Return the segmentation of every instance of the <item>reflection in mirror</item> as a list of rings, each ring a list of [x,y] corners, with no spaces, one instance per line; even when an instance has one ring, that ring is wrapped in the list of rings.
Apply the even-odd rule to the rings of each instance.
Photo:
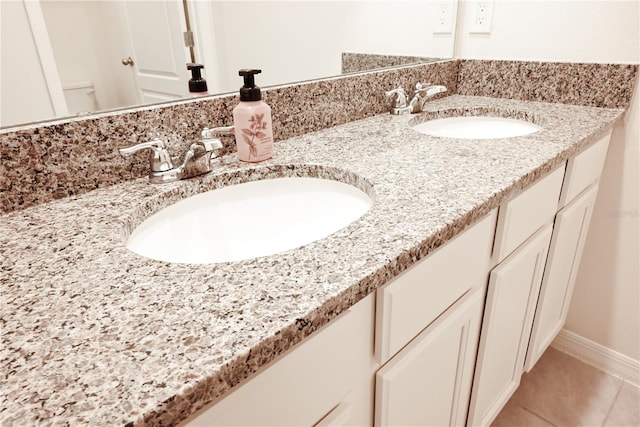
[[[2,103],[0,113],[0,126],[7,127],[24,123],[169,101],[202,94],[189,92],[187,63],[195,61],[204,65],[203,76],[207,81],[209,94],[235,92],[241,84],[237,71],[241,68],[255,67],[263,70],[258,83],[262,87],[291,83],[383,67],[450,58],[453,54],[457,0],[428,1],[266,1],[127,0],[20,0],[0,2],[2,23]],[[189,28],[193,35],[193,54],[185,44],[185,33]]]

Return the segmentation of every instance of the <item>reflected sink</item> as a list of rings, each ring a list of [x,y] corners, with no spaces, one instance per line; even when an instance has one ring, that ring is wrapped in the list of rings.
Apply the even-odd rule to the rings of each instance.
[[[490,139],[514,137],[528,135],[536,132],[542,129],[542,128],[530,122],[516,119],[498,117],[478,116],[462,116],[460,117],[450,117],[430,120],[425,122],[414,125],[413,129],[421,133],[433,136],[463,139]]]
[[[372,200],[364,192],[351,185],[327,179],[295,177],[259,180],[226,187],[194,195],[165,208],[148,218],[134,230],[127,242],[127,248],[140,255],[153,259],[167,262],[204,264],[244,260],[275,254],[302,246],[325,237],[345,227],[359,218],[371,208]]]

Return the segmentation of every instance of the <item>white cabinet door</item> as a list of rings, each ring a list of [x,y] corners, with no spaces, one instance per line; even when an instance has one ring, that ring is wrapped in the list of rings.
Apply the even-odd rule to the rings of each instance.
[[[597,193],[598,186],[593,185],[570,204],[559,212],[556,218],[550,250],[546,266],[525,365],[525,371],[529,372],[562,328],[566,320],[574,285],[582,254]]]
[[[484,296],[484,285],[471,291],[421,333],[408,345],[379,370],[376,377],[375,426],[437,426],[464,425],[467,411],[476,353]]]
[[[543,273],[553,226],[549,224],[537,232],[523,245],[493,270],[490,277],[472,395],[469,413],[469,425],[490,425],[505,404],[519,385]]]

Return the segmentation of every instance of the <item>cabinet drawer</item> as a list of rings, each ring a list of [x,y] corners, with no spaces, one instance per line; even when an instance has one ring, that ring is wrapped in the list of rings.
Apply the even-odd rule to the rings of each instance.
[[[499,213],[494,251],[497,263],[501,261],[523,243],[541,227],[553,218],[557,210],[565,170],[564,165],[543,178],[519,195],[501,206]]]
[[[403,347],[481,279],[486,283],[491,261],[491,251],[497,214],[495,210],[478,223],[449,242],[386,285],[377,290],[376,309],[375,346],[376,359],[382,364]]]
[[[605,161],[609,144],[611,133],[607,135],[581,153],[568,161],[560,202],[560,207],[563,207],[573,200],[589,186],[599,180]]]

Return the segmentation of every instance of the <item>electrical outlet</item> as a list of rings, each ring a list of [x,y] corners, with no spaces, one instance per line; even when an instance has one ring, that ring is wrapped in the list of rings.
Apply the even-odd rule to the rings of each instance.
[[[470,33],[483,33],[487,34],[491,32],[491,24],[494,4],[493,0],[480,0],[471,2],[471,19]]]
[[[450,0],[448,1],[441,1],[437,3],[437,9],[434,15],[435,18],[433,34],[449,34],[453,32],[453,25],[455,9],[454,2]]]

